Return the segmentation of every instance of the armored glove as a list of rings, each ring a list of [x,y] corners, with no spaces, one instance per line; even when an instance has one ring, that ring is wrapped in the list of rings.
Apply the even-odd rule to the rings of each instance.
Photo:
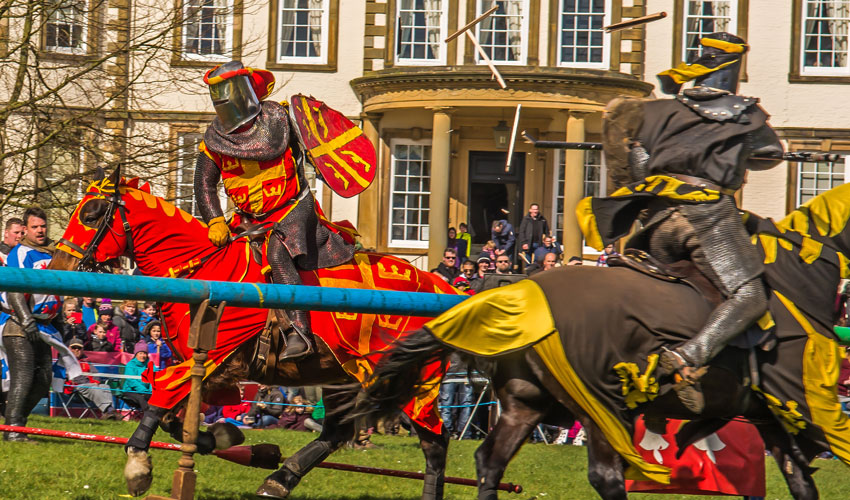
[[[219,216],[210,220],[208,225],[209,229],[208,236],[209,240],[216,246],[220,247],[226,244],[230,236],[230,232],[223,216]]]
[[[35,342],[38,338],[39,331],[38,329],[36,320],[31,315],[22,321],[22,328],[26,336],[27,340],[31,342]]]

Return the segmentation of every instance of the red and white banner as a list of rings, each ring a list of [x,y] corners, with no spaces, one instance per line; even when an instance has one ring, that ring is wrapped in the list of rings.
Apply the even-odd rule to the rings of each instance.
[[[671,484],[665,485],[649,481],[626,481],[627,492],[645,492],[708,495],[720,494],[746,496],[765,496],[765,452],[764,445],[755,427],[748,423],[732,421],[716,432],[686,448],[681,457],[677,459],[676,432],[686,422],[679,420],[668,420],[665,434],[658,434],[646,429],[642,416],[636,423],[634,442],[637,451],[649,462],[671,467]]]

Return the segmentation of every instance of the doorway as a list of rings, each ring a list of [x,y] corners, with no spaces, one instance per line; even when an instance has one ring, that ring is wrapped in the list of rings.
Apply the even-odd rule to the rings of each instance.
[[[490,227],[493,220],[506,219],[517,229],[523,215],[523,187],[525,160],[525,153],[514,153],[510,170],[506,174],[505,169],[506,152],[473,151],[469,152],[469,207],[468,222],[473,233],[472,240],[473,244],[485,244],[490,238],[491,232]]]

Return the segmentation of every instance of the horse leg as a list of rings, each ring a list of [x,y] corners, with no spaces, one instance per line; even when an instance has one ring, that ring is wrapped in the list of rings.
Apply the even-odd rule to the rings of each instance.
[[[236,426],[228,422],[218,422],[207,426],[206,430],[199,430],[196,441],[197,453],[204,455],[210,454],[216,449],[221,450],[236,446],[244,442],[245,438],[244,433]],[[176,418],[170,419],[163,419],[159,425],[174,439],[179,442],[183,442],[184,438],[183,429],[183,421]]]
[[[342,417],[332,410],[336,407],[351,402],[357,395],[343,390],[325,387],[323,391],[326,410],[326,417],[319,437],[302,448],[285,460],[282,467],[267,477],[255,494],[260,497],[278,499],[286,498],[300,481],[302,477],[336,450],[354,437],[355,427],[353,420],[343,423]]]
[[[124,470],[124,474],[129,494],[133,496],[140,496],[149,489],[152,482],[152,463],[148,451],[151,441],[159,423],[168,410],[164,408],[149,405],[137,427],[125,446],[125,451],[127,455],[127,462]]]
[[[496,425],[475,453],[477,475],[479,483],[478,500],[496,500],[498,496],[498,487],[507,465],[536,426],[543,418],[550,406],[550,400],[546,398],[541,388],[528,380],[515,378],[502,385],[498,398],[502,405],[502,412]]]
[[[588,436],[588,480],[603,500],[627,500],[627,495],[625,487],[624,464],[622,459],[605,438],[602,432],[591,418],[583,416],[580,420]]]
[[[819,494],[811,474],[814,470],[808,464],[800,450],[782,426],[778,423],[760,424],[756,426],[765,444],[766,448],[770,451],[781,471],[792,495],[795,500],[815,500],[819,498]]]
[[[443,434],[436,434],[411,421],[420,439],[420,445],[424,454],[426,462],[426,466],[422,497],[423,500],[441,500],[443,497],[446,461],[449,438],[448,432],[443,428]]]

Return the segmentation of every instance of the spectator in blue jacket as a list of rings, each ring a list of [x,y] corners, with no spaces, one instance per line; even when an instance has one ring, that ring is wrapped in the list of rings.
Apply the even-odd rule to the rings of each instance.
[[[137,409],[144,411],[147,407],[147,402],[151,395],[152,390],[151,385],[143,382],[139,379],[133,378],[126,378],[122,386],[122,394],[121,398],[131,406]],[[146,371],[149,362],[148,357],[148,344],[143,341],[138,341],[134,347],[134,358],[129,361],[125,366],[124,375],[135,376],[140,376]]]
[[[149,354],[159,354],[159,363],[158,368],[163,369],[171,364],[172,352],[167,343],[161,338],[161,323],[155,320],[150,322],[146,326],[143,340],[147,343]]]
[[[507,255],[512,261],[515,241],[514,227],[506,220],[502,219],[493,222],[491,228],[491,238],[495,243],[496,247],[495,252],[496,256],[503,255]]]

